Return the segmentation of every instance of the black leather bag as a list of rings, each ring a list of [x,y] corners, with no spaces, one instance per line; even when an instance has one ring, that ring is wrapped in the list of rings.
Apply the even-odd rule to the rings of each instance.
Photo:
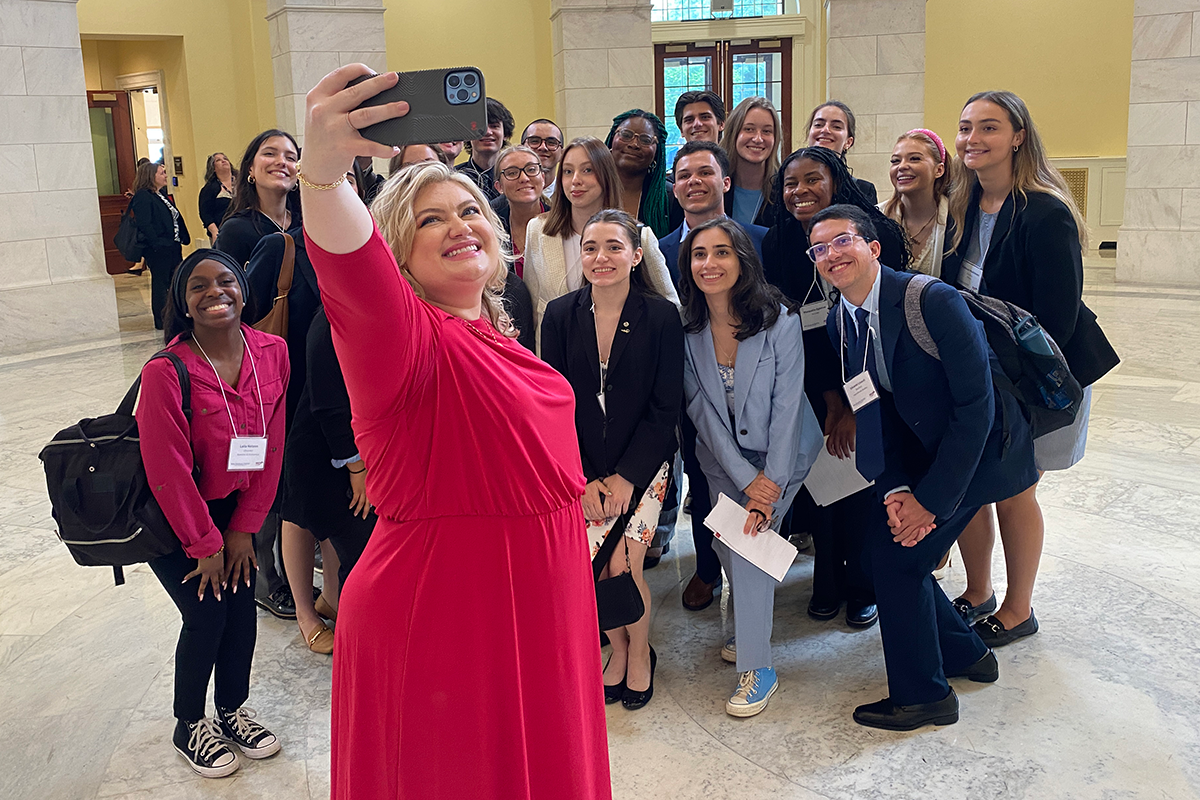
[[[642,618],[646,611],[644,602],[632,574],[624,532],[642,497],[644,490],[635,489],[627,512],[619,517],[610,530],[593,561],[594,575],[598,576],[610,559],[619,542],[624,546],[627,570],[613,577],[596,581],[596,595],[600,630],[611,630],[635,623]]]
[[[146,562],[175,551],[181,545],[154,496],[143,466],[137,424],[133,412],[140,384],[139,375],[114,413],[81,421],[57,433],[39,454],[46,473],[48,490],[58,534],[78,564],[89,566],[112,566],[117,586],[124,582],[122,566]],[[152,357],[170,359],[181,382],[183,415],[191,422],[190,381],[186,366],[175,354],[163,351]]]

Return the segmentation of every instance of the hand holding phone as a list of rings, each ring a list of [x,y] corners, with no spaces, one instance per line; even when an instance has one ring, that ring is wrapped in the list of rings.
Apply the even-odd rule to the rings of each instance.
[[[380,105],[403,100],[409,104],[411,111],[408,115],[384,120],[361,129],[362,136],[373,141],[402,148],[411,144],[435,144],[439,142],[477,140],[487,132],[486,97],[482,72],[475,67],[458,67],[399,73],[395,85],[363,101],[359,108],[364,110]],[[350,82],[353,86],[366,77]]]
[[[375,74],[363,64],[352,64],[341,67],[325,76],[306,96],[305,138],[301,171],[307,180],[316,184],[334,183],[350,169],[356,156],[369,156],[386,159],[395,154],[395,149],[363,138],[360,129],[409,114],[408,102],[400,101],[363,107],[363,102],[396,85],[398,77],[396,73]],[[355,85],[347,86],[352,81],[356,81]]]

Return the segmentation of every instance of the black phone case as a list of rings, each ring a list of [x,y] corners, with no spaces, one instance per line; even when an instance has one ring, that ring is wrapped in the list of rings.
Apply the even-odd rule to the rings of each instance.
[[[401,147],[412,144],[433,144],[443,142],[477,140],[487,131],[486,93],[482,71],[474,67],[455,67],[400,73],[397,84],[364,102],[360,107],[368,107],[403,100],[409,103],[411,109],[405,116],[385,121],[360,129],[361,136],[382,144]],[[453,105],[445,98],[444,82],[446,74],[472,68],[479,76],[480,100],[469,104]],[[350,83],[352,85],[371,76],[365,76]]]

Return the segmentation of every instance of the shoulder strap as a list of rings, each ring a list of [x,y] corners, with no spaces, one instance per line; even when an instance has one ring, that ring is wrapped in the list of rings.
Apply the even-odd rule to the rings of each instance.
[[[288,233],[279,232],[285,239],[285,249],[281,264],[279,276],[277,282],[276,300],[287,296],[293,284],[295,257],[295,242]]]
[[[924,298],[929,285],[936,281],[934,277],[923,274],[914,274],[907,282],[904,295],[904,308],[906,323],[910,334],[921,349],[927,354],[940,361],[940,356],[937,346],[928,329],[923,312]]]
[[[163,349],[149,358],[146,363],[161,358],[169,360],[174,367],[181,387],[182,409],[186,419],[190,422],[192,417],[192,412],[190,404],[190,377],[186,367],[181,359],[174,353]],[[117,413],[131,417],[140,389],[140,373],[117,408]]]

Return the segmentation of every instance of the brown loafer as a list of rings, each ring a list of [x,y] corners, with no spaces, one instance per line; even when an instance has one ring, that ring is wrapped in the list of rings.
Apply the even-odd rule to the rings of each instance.
[[[322,593],[315,601],[314,606],[316,613],[321,617],[328,620],[336,620],[337,613],[328,602]]]
[[[321,654],[332,654],[334,647],[334,635],[332,631],[322,623],[306,640],[308,648],[313,652]]]
[[[712,604],[716,591],[723,585],[720,576],[714,583],[707,583],[700,579],[698,574],[694,574],[682,594],[682,603],[685,608],[692,611],[700,611]]]

